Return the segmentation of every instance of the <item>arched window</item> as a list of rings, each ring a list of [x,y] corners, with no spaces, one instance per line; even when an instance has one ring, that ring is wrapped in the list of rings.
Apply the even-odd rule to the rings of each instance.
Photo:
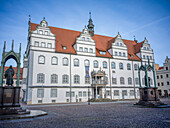
[[[38,57],[38,63],[41,64],[45,64],[45,56],[41,55]]]
[[[57,57],[52,57],[51,63],[53,64],[51,65],[57,65],[58,64],[58,60]]]
[[[131,70],[131,66],[128,62],[127,66],[127,70]]]
[[[122,46],[122,43],[120,43],[120,46]]]
[[[117,52],[115,52],[115,56],[117,56]]]
[[[58,83],[58,76],[56,74],[52,74],[51,77],[51,83]]]
[[[85,60],[85,62],[84,60],[85,66],[90,66],[90,64],[89,60]]]
[[[74,66],[77,67],[79,66],[79,60],[78,59],[74,59]]]
[[[112,62],[111,64],[111,68],[114,69],[116,68],[115,62]]]
[[[69,82],[68,78],[69,80],[68,75],[63,75],[62,78],[62,83],[67,84]]]
[[[43,73],[39,73],[38,75],[37,73],[37,83],[44,83],[45,79],[45,75]]]
[[[78,75],[74,75],[74,84],[79,84],[80,82],[80,76]]]
[[[150,60],[152,60],[152,56],[150,56]]]
[[[117,79],[116,78],[112,78],[112,84],[117,84]]]
[[[64,57],[66,58],[63,58],[63,66],[68,66],[68,58]]]
[[[121,52],[119,52],[119,56],[121,56]]]
[[[124,77],[120,77],[120,84],[123,85],[125,84],[124,79]]]
[[[143,55],[143,59],[145,59],[145,55]]]
[[[107,68],[107,62],[105,60],[103,63],[103,68]]]
[[[119,69],[123,70],[123,63],[119,63]]]
[[[124,58],[125,57],[125,53],[123,53]]]
[[[94,68],[98,68],[98,61],[95,60],[94,63]]]
[[[132,78],[130,76],[128,79],[128,85],[132,85]]]
[[[135,81],[136,85],[139,85],[139,79],[137,78],[135,78]]]
[[[134,69],[137,70],[138,70],[138,68],[137,64],[134,64]]]

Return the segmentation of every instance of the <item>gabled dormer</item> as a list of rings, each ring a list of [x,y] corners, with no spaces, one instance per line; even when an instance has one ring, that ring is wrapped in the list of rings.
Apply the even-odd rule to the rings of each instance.
[[[96,54],[95,42],[92,38],[86,26],[85,27],[82,32],[81,32],[79,37],[76,38],[76,42],[74,46],[75,50],[77,53],[78,54],[84,55],[95,56]]]
[[[147,61],[149,58],[150,62],[153,62],[154,61],[153,50],[150,46],[150,43],[149,45],[147,38],[146,40],[146,36],[142,44],[142,45],[141,49],[140,47],[141,57],[143,61]]]
[[[54,53],[55,49],[55,33],[54,35],[51,31],[51,29],[48,25],[47,21],[46,21],[44,17],[42,21],[41,21],[39,25],[37,25],[36,30],[30,32],[30,36],[28,37],[30,37],[29,42],[30,40],[30,45],[31,49],[38,50],[49,51],[53,51]],[[31,22],[30,25],[32,24]]]
[[[117,58],[121,59],[119,58],[124,59],[128,59],[128,57],[127,46],[125,45],[123,40],[122,39],[121,35],[120,35],[118,31],[118,34],[115,38],[114,42],[112,44],[112,54],[113,58]]]

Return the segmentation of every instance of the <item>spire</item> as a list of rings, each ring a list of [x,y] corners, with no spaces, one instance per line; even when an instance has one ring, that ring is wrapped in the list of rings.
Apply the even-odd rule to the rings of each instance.
[[[148,41],[145,36],[144,41],[144,43],[148,43]]]
[[[90,34],[92,35],[90,36],[94,36],[94,27],[93,22],[91,18],[91,12],[89,12],[89,17],[90,17],[88,22],[89,22],[87,26]]]
[[[12,40],[12,49],[13,51],[14,40]]]

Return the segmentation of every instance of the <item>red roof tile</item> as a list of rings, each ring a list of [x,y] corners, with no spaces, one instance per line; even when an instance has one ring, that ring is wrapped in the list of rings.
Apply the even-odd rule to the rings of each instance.
[[[158,71],[159,70],[162,70],[163,68],[164,67],[159,67]]]
[[[55,48],[56,52],[67,53],[76,54],[76,52],[73,47],[74,43],[75,45],[76,38],[80,36],[80,32],[78,31],[70,30],[61,28],[53,27],[49,26],[51,30],[52,33],[56,35],[56,46]],[[108,51],[108,49],[110,49],[115,38],[114,37],[110,37],[101,35],[93,34],[95,35],[91,38],[96,41],[96,56],[105,57],[112,57]],[[132,60],[136,60],[140,61],[140,58],[135,54],[139,52],[140,52],[140,47],[141,47],[143,42],[139,43],[136,43],[135,41],[123,39],[124,42],[127,47],[128,51],[128,59]],[[32,31],[36,30],[38,24],[32,23],[30,23],[30,30]],[[99,54],[100,49],[102,51],[106,51],[106,55],[103,55]],[[68,49],[63,49],[63,46],[66,46],[67,48]]]

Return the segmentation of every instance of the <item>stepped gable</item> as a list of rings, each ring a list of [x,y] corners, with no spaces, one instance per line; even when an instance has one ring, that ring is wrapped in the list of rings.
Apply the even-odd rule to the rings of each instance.
[[[52,33],[56,35],[56,49],[55,47],[56,52],[66,53],[75,54],[76,54],[76,50],[75,52],[73,45],[75,44],[77,36],[78,37],[79,37],[81,32],[67,29],[60,28],[54,27],[49,26],[51,30]],[[96,34],[95,33],[93,37],[92,35],[92,39],[95,40],[96,44],[96,56],[105,57],[107,57],[112,58],[111,54],[107,51],[111,48],[112,44],[113,43],[115,38],[113,37],[105,36]],[[140,52],[140,47],[142,47],[143,42],[137,43],[135,41],[123,39],[124,43],[127,47],[128,51],[128,59],[131,60],[135,60],[140,61],[140,58],[135,54],[139,52]],[[40,24],[30,23],[30,29],[31,31],[35,31],[37,27]],[[102,51],[106,51],[106,55],[103,55],[99,54],[100,49]],[[66,46],[67,48],[68,49],[63,49],[63,46]]]

